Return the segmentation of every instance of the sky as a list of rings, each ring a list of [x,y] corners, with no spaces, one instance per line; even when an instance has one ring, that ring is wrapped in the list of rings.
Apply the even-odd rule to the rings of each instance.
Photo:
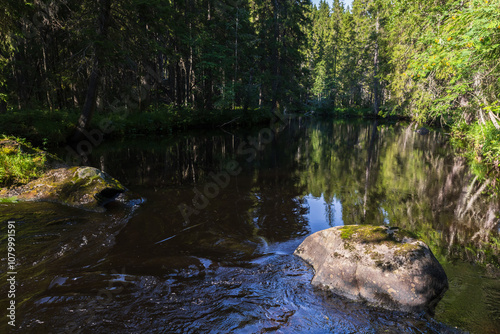
[[[348,6],[351,7],[352,3],[352,0],[340,0],[346,5],[344,6]],[[312,3],[318,5],[320,1],[321,0],[312,0]],[[333,1],[334,0],[326,0],[330,5],[331,7],[331,5]]]

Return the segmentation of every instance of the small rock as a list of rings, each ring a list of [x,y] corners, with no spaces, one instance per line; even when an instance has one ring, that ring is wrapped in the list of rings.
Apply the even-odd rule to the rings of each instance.
[[[429,130],[426,128],[423,127],[415,131],[417,132],[417,133],[421,135],[425,135],[429,134]]]
[[[409,232],[396,229],[390,229],[384,226],[352,225],[350,226],[336,227],[318,232],[306,238],[304,242],[297,248],[294,254],[298,256],[313,267],[315,271],[312,284],[354,300],[364,301],[372,305],[393,310],[400,310],[410,312],[420,312],[424,311],[432,314],[435,307],[448,288],[448,281],[445,272],[427,245],[423,242],[412,237]]]

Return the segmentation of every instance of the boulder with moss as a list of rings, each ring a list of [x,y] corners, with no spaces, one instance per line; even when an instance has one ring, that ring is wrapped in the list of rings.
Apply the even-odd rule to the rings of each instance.
[[[5,188],[0,190],[0,198],[15,198],[21,201],[45,201],[56,202],[71,206],[93,211],[104,211],[103,205],[112,200],[117,196],[127,190],[121,183],[107,174],[93,167],[63,167],[50,170],[41,177],[23,185],[9,189]]]
[[[4,186],[0,190],[0,202],[29,201],[45,201],[56,202],[71,206],[94,211],[104,211],[103,205],[112,200],[127,190],[120,182],[98,169],[90,167],[72,167],[65,164],[62,160],[51,154],[14,138],[0,139],[0,186]]]
[[[297,248],[294,254],[298,256],[313,267],[316,272],[311,283],[318,287],[329,290],[339,295],[355,300],[363,301],[371,305],[393,310],[400,310],[408,312],[426,312],[432,314],[436,305],[442,297],[448,288],[448,281],[444,270],[427,245],[422,241],[417,239],[410,233],[396,228],[392,229],[384,226],[352,225],[325,229],[306,238],[304,242]]]

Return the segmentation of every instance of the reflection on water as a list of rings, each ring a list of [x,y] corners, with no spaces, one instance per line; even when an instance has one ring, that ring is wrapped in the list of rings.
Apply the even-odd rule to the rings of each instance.
[[[500,290],[494,269],[484,270],[466,263],[498,264],[500,245],[497,201],[481,195],[483,188],[468,172],[464,160],[453,155],[444,134],[436,132],[421,137],[409,126],[372,123],[353,123],[296,119],[290,121],[269,140],[258,134],[260,129],[173,138],[154,141],[137,140],[103,145],[91,158],[92,164],[121,180],[135,193],[147,199],[129,219],[117,209],[106,217],[63,211],[59,216],[54,213],[38,218],[45,223],[24,233],[34,239],[35,234],[44,235],[44,245],[52,249],[61,243],[62,236],[71,240],[78,229],[57,230],[58,237],[53,239],[47,222],[58,219],[75,224],[82,219],[83,234],[92,231],[91,223],[122,215],[117,241],[94,245],[61,257],[64,261],[29,273],[34,276],[23,308],[22,332],[41,330],[59,332],[61,328],[84,328],[83,332],[216,333],[302,332],[306,333],[453,332],[454,326],[477,333],[495,333],[500,324]],[[332,226],[363,223],[396,225],[411,230],[424,239],[444,265],[450,280],[450,289],[436,311],[436,321],[375,309],[321,293],[310,286],[311,270],[291,253],[307,235]],[[226,185],[223,181],[202,206],[196,207],[192,202],[202,202],[198,196],[214,179],[233,159],[242,170]],[[37,258],[36,247],[32,251],[26,250],[26,263]],[[28,213],[32,209],[10,204],[9,209]],[[248,142],[259,148],[255,157],[248,152]],[[183,215],[179,207],[182,203],[192,209]],[[102,235],[94,240],[105,240]]]

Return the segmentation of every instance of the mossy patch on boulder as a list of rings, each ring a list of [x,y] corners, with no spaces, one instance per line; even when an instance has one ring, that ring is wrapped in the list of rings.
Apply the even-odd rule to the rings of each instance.
[[[372,305],[386,308],[411,312],[433,312],[434,308],[448,288],[448,282],[445,272],[426,244],[420,240],[416,239],[412,233],[394,228],[389,228],[385,226],[353,225],[332,228],[318,232],[308,237],[296,250],[294,254],[300,257],[314,268],[315,272],[312,284],[351,299],[364,301]]]

